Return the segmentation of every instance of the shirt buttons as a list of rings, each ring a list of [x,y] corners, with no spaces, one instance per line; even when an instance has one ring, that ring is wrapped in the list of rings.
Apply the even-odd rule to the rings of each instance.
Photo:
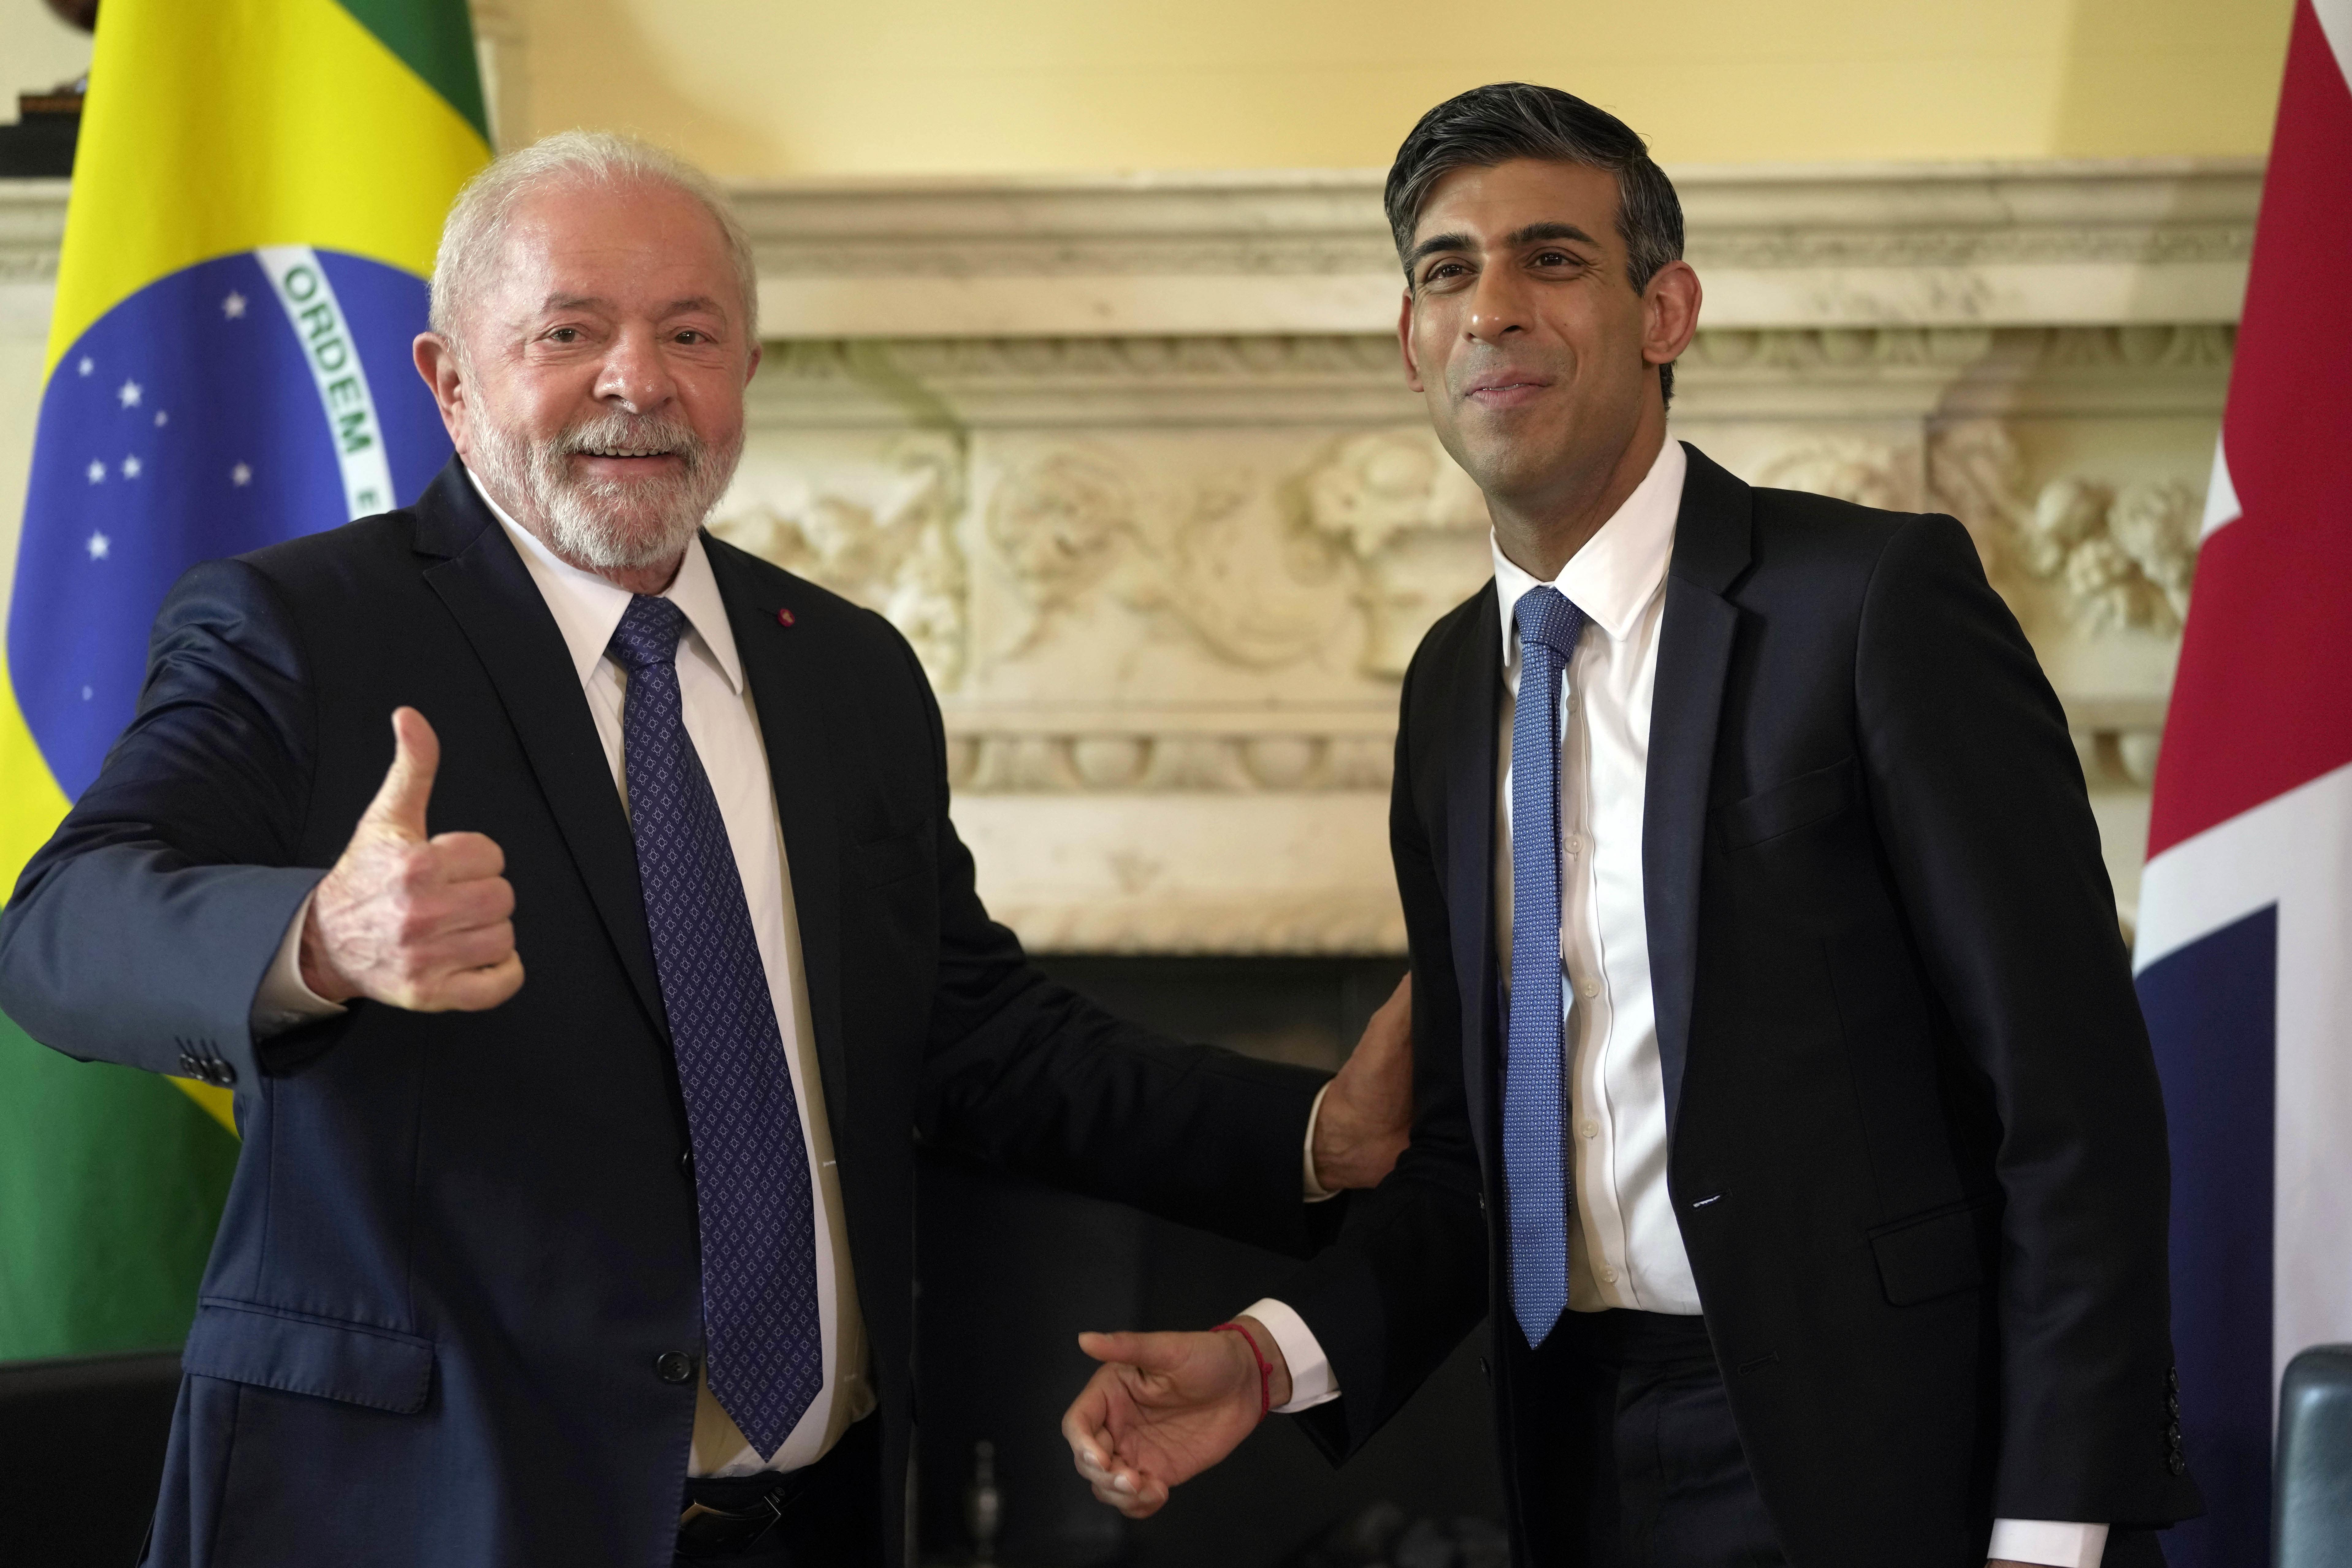
[[[1579,1131],[1583,1137],[1590,1139],[1596,1137],[1599,1131],[1597,1120],[1587,1119],[1579,1125]]]
[[[1578,984],[1578,993],[1588,999],[1597,997],[1600,987],[1598,982],[1589,978]]]
[[[1618,1273],[1612,1267],[1604,1267],[1601,1272],[1602,1280],[1606,1283],[1612,1284],[1616,1283],[1619,1278]]]
[[[1580,836],[1570,835],[1565,841],[1564,847],[1567,854],[1570,856],[1580,855],[1583,847]]]

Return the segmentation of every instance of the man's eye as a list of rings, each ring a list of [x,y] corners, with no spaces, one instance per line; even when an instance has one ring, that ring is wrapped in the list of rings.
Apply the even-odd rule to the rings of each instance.
[[[1563,252],[1554,250],[1539,253],[1536,258],[1537,264],[1546,266],[1575,265],[1575,258],[1568,254]]]
[[[1448,261],[1439,263],[1433,267],[1425,276],[1424,281],[1433,282],[1466,272],[1466,268],[1460,262]]]
[[[708,335],[697,330],[688,329],[678,332],[677,341],[688,345],[705,343],[710,341]]]
[[[567,344],[579,341],[580,335],[578,329],[571,327],[560,327],[551,331],[547,335],[550,341]]]

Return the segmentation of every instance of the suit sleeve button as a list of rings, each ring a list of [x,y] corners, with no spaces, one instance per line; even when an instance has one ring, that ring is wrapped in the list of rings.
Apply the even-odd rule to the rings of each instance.
[[[2184,1457],[2178,1451],[2168,1456],[2167,1466],[2168,1472],[2175,1477],[2184,1475],[2187,1468]]]
[[[204,1077],[202,1066],[193,1053],[183,1050],[177,1058],[182,1075],[201,1080]]]
[[[215,1060],[212,1065],[212,1080],[217,1087],[227,1088],[233,1086],[237,1077],[234,1065],[225,1060]]]
[[[669,1352],[658,1356],[656,1364],[656,1374],[665,1382],[673,1384],[683,1384],[692,1380],[695,1374],[695,1363],[693,1358],[682,1352]]]

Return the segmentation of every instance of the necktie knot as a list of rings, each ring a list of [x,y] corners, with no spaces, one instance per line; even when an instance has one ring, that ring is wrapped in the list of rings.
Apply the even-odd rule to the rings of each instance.
[[[1564,659],[1570,654],[1588,619],[1583,612],[1557,589],[1547,584],[1530,589],[1517,600],[1515,615],[1523,643],[1534,642],[1550,648]]]
[[[660,596],[635,595],[608,644],[608,652],[632,673],[672,664],[686,625],[685,614],[675,603]]]

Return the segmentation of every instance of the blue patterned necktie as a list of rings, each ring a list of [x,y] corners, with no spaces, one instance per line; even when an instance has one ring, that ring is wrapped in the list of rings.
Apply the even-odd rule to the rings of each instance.
[[[711,1392],[761,1457],[772,1458],[819,1393],[823,1377],[811,1174],[794,1089],[741,881],[717,799],[684,725],[675,656],[687,619],[672,601],[635,595],[608,648],[628,672],[623,723],[630,813],[647,919],[689,1127],[700,1231],[702,1295]]]
[[[1521,670],[1515,711],[1511,760],[1512,923],[1504,1116],[1504,1145],[1514,1313],[1530,1347],[1541,1346],[1566,1307],[1568,1295],[1568,1225],[1573,1196],[1561,1136],[1565,1121],[1558,768],[1559,691],[1570,658],[1587,620],[1583,613],[1556,589],[1543,584],[1524,594],[1514,611],[1521,639]]]

